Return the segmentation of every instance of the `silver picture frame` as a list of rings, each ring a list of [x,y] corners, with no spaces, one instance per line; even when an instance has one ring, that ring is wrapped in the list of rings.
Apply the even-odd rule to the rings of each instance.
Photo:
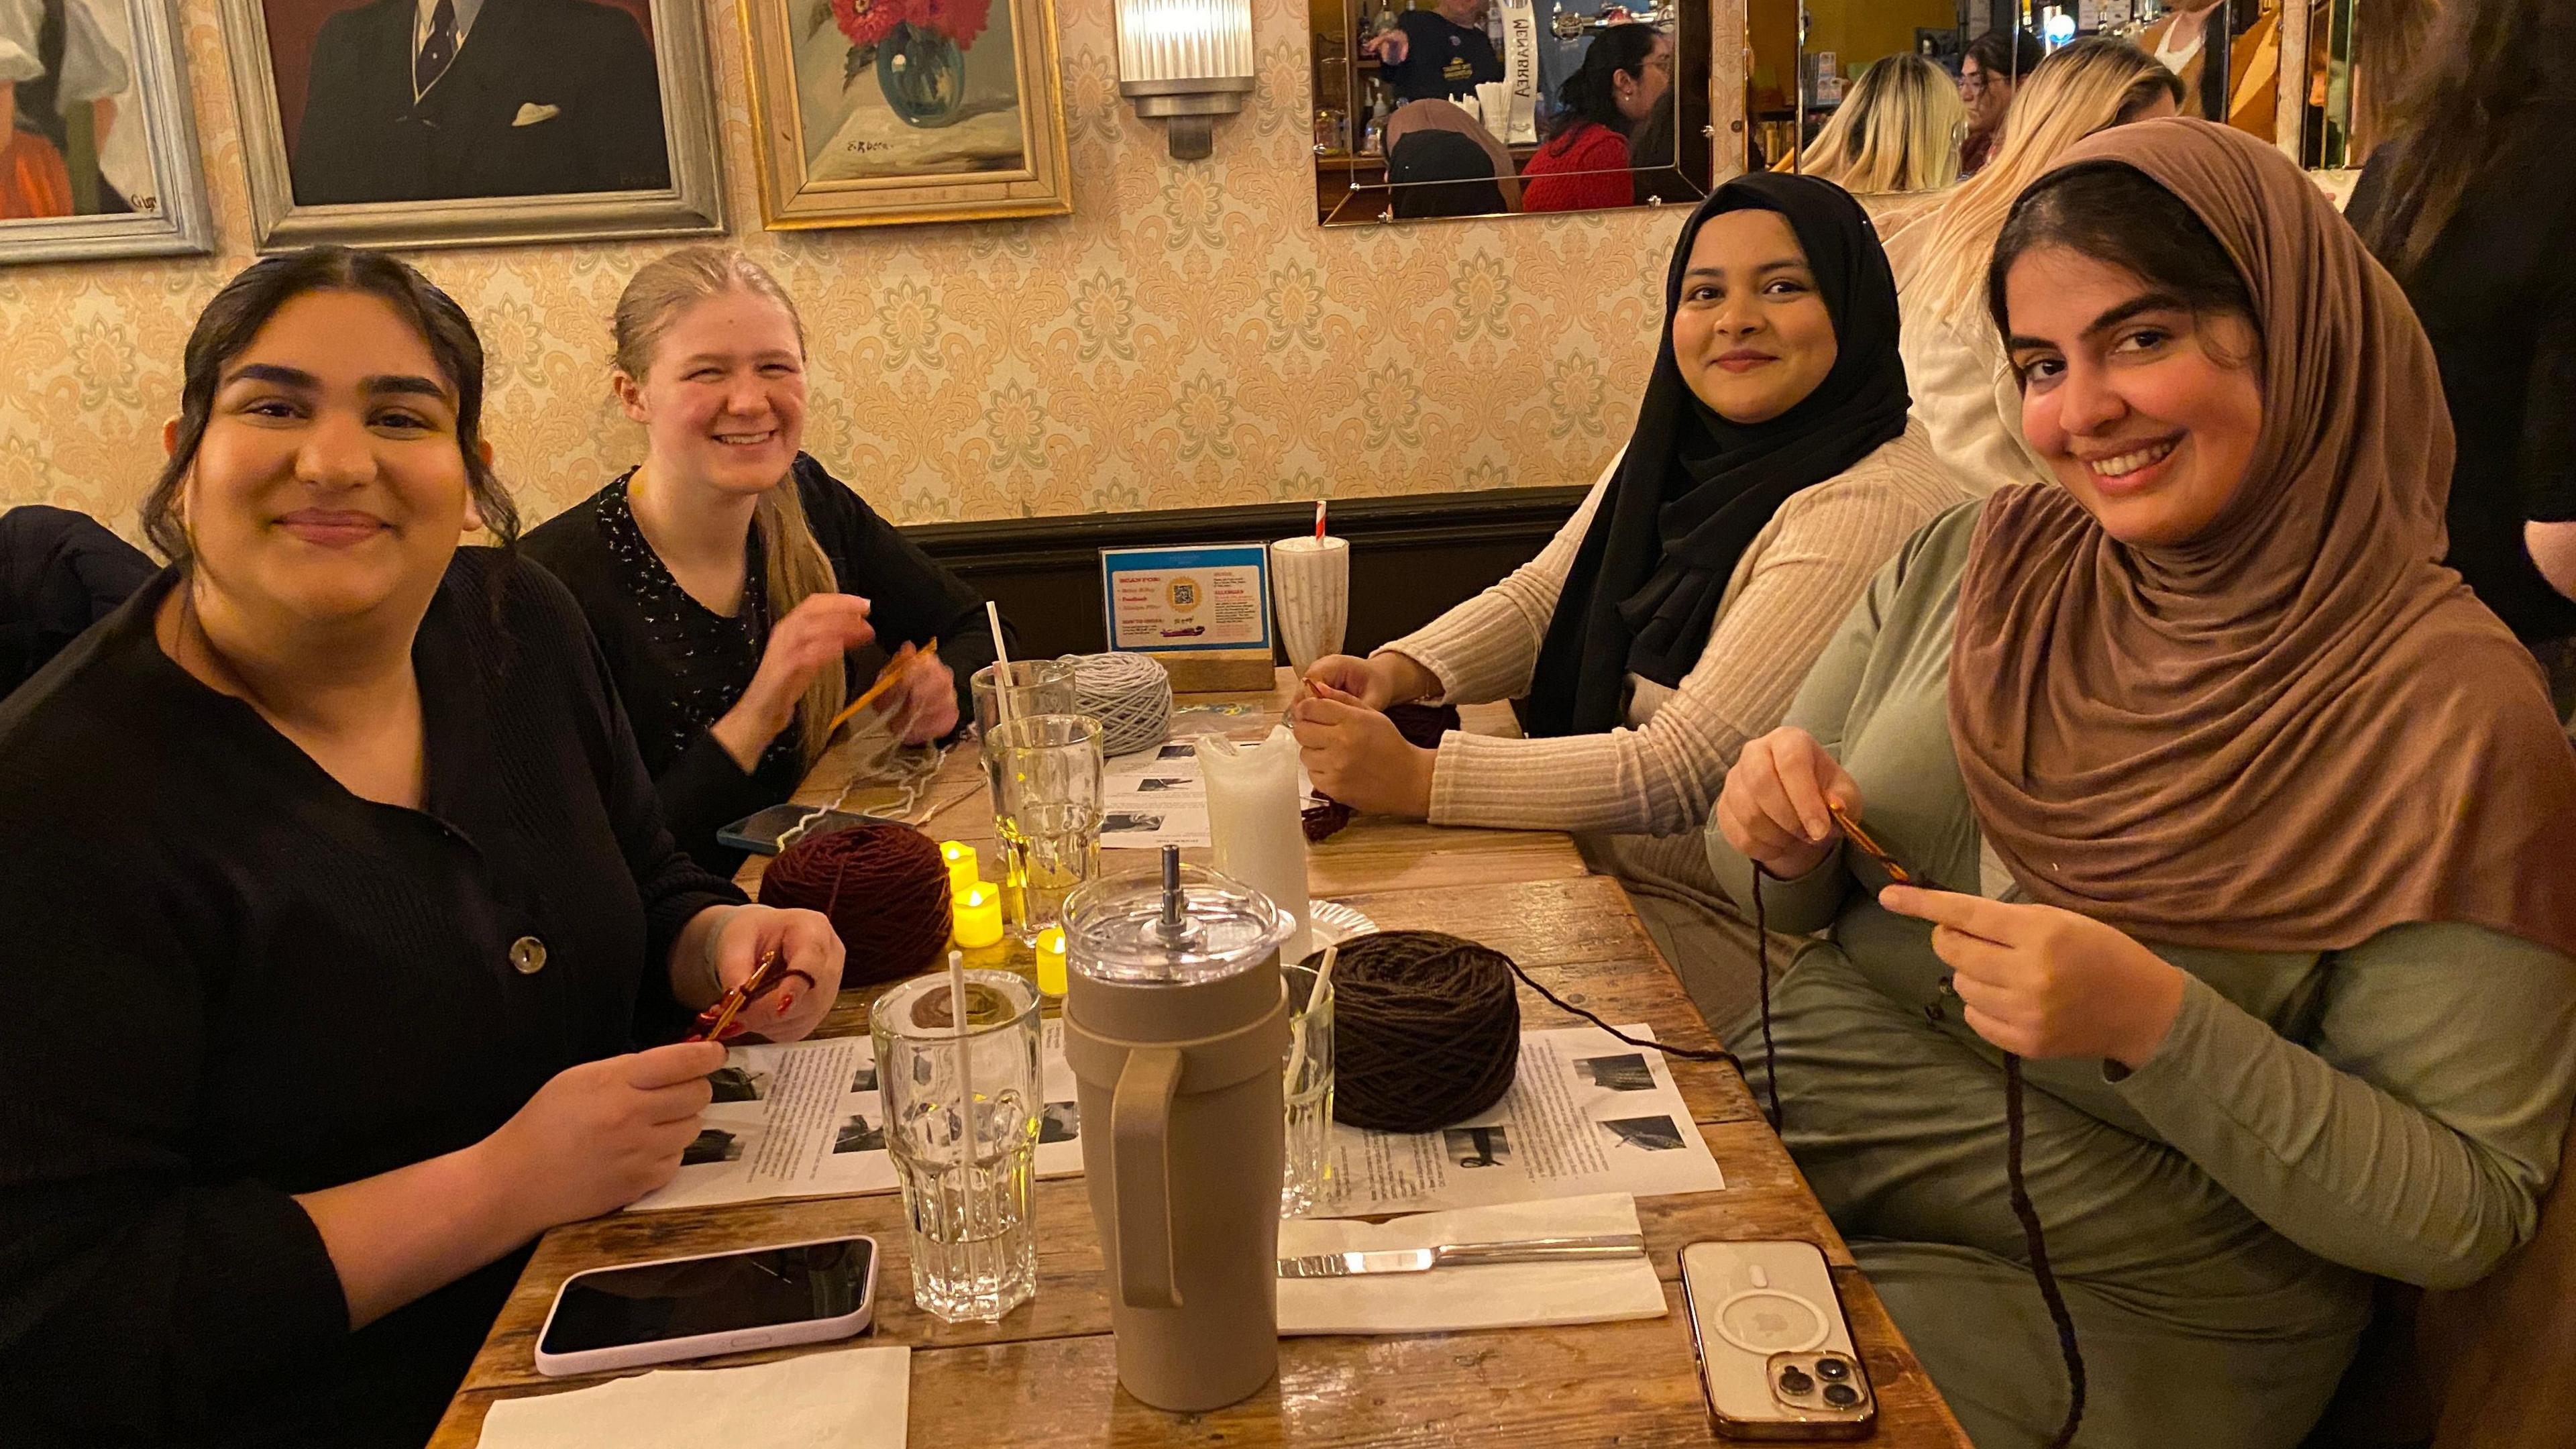
[[[19,219],[0,222],[0,266],[208,254],[215,246],[194,121],[180,29],[178,0],[126,0],[133,41],[134,109],[140,112],[156,190],[132,200],[133,212]]]
[[[402,249],[721,235],[726,229],[717,106],[705,8],[698,0],[649,0],[671,184],[660,190],[571,193],[465,199],[298,205],[295,200],[263,0],[220,0],[223,36],[233,75],[257,252],[274,254],[324,242]]]

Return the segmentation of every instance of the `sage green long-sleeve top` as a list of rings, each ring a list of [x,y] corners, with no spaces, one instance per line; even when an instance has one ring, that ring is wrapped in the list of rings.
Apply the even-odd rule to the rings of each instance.
[[[2084,1445],[2290,1446],[2297,1443],[2333,1391],[2368,1312],[2370,1274],[2437,1288],[2473,1282],[2532,1231],[2576,1093],[2576,962],[2531,942],[2465,923],[2415,923],[2322,955],[2150,947],[2190,974],[2179,1014],[2158,1053],[2133,1073],[2089,1059],[2028,1062],[2026,1175],[2091,1373]],[[1773,930],[1830,933],[1803,952],[1774,995],[1774,1032],[1788,1146],[1981,1449],[2044,1442],[2065,1410],[2065,1375],[2006,1195],[2001,1055],[1961,1022],[1925,925],[1878,907],[1879,872],[1847,850],[1799,880],[1765,882],[1761,901]],[[1956,889],[2021,898],[1980,837],[1949,739],[1946,698],[1956,596],[1978,505],[1935,520],[1875,580],[1802,687],[1787,720],[1816,736],[1857,779],[1870,828],[1897,858]],[[1749,914],[1752,868],[1710,829],[1711,867]],[[1760,1080],[1761,1035],[1750,1018],[1726,1033]]]

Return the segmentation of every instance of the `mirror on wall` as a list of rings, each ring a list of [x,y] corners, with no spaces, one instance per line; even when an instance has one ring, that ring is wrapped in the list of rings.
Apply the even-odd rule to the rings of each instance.
[[[2298,147],[2302,163],[2314,169],[2358,168],[2391,132],[2393,109],[2415,58],[2424,54],[2439,7],[2438,0],[2305,0],[2307,28]]]
[[[2274,140],[2281,64],[2281,0],[1806,0],[1796,74],[1797,155],[1795,169],[1833,179],[1866,199],[1881,217],[1904,210],[1904,197],[1936,193],[1982,168],[1992,151],[2021,80],[2049,53],[2085,36],[2122,38],[2164,61],[2185,83],[2184,109]],[[2383,4],[2397,0],[2310,0],[2316,5]]]
[[[1632,8],[1580,0],[1310,0],[1317,211],[1323,225],[1368,225],[1456,217],[1554,213],[1695,202],[1747,164],[1745,0],[1653,0],[1662,8]]]

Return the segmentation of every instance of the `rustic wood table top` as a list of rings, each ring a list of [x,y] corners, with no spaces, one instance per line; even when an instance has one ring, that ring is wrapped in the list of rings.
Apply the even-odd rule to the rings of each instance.
[[[1362,817],[1309,852],[1309,886],[1317,898],[1334,898],[1365,891],[1580,877],[1588,868],[1569,837],[1559,832],[1443,828],[1384,817]],[[994,826],[977,744],[968,741],[950,748],[935,780],[923,788],[910,820],[934,839],[960,841],[978,848],[987,880],[998,876]],[[1283,668],[1269,697],[1179,695],[1176,734],[1216,733],[1257,739],[1281,720],[1295,676]],[[823,805],[841,796],[853,763],[846,746],[823,756],[793,799],[801,805]],[[1465,727],[1478,734],[1517,734],[1508,706],[1494,705],[1463,709]],[[850,789],[843,809],[892,804],[899,793],[890,787]],[[1152,851],[1105,850],[1104,867],[1111,871],[1149,868]],[[740,869],[736,882],[753,893],[769,858],[755,855]],[[1190,848],[1184,858],[1205,864],[1209,852]]]
[[[1037,1297],[998,1324],[944,1324],[912,1306],[901,1204],[894,1193],[615,1215],[556,1228],[539,1245],[434,1437],[430,1449],[471,1449],[495,1400],[586,1387],[606,1376],[545,1380],[533,1368],[532,1345],[561,1282],[586,1268],[838,1234],[873,1234],[881,1252],[873,1342],[909,1344],[911,1442],[946,1449],[1055,1446],[1676,1445],[1714,1442],[1679,1284],[1679,1250],[1700,1239],[1806,1239],[1824,1247],[1879,1404],[1876,1444],[1965,1448],[1967,1441],[1731,1066],[1671,1058],[1675,1079],[1728,1183],[1722,1192],[1641,1198],[1638,1209],[1670,1309],[1664,1318],[1593,1325],[1390,1337],[1299,1337],[1282,1340],[1279,1378],[1245,1402],[1207,1415],[1171,1415],[1142,1405],[1118,1389],[1100,1251],[1081,1179],[1042,1180],[1035,1189],[1040,1245]],[[1364,819],[1313,854],[1317,895],[1345,899],[1385,929],[1435,929],[1472,937],[1509,954],[1558,996],[1619,1023],[1644,1022],[1668,1045],[1716,1045],[1612,878],[1585,875],[1569,841],[1537,832],[1439,831],[1430,864],[1403,858],[1425,840],[1417,828]],[[818,1035],[864,1032],[870,990],[846,991]],[[1523,988],[1526,1029],[1581,1024]],[[722,1367],[844,1347],[846,1342],[705,1360]],[[951,791],[980,781],[969,756]]]

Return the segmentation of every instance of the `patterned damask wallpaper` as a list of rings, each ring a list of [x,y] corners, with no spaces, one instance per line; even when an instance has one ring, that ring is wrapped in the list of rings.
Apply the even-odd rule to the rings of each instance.
[[[1244,114],[1218,124],[1213,161],[1182,164],[1117,95],[1109,0],[1059,0],[1076,214],[1026,222],[769,234],[758,229],[741,33],[731,4],[706,5],[727,112],[725,162],[734,232],[800,299],[814,347],[808,447],[898,521],[922,522],[1588,482],[1621,443],[1652,355],[1664,258],[1682,217],[1672,210],[1323,231],[1315,223],[1303,0],[1255,0],[1259,88]],[[0,269],[0,508],[35,500],[88,510],[130,534],[133,509],[160,463],[159,426],[175,407],[182,343],[200,305],[249,258],[248,209],[228,70],[212,4],[183,5],[198,132],[222,249],[211,259]],[[488,433],[531,523],[577,501],[640,454],[640,435],[607,401],[607,312],[649,243],[423,252],[413,258],[478,319],[491,361]]]

